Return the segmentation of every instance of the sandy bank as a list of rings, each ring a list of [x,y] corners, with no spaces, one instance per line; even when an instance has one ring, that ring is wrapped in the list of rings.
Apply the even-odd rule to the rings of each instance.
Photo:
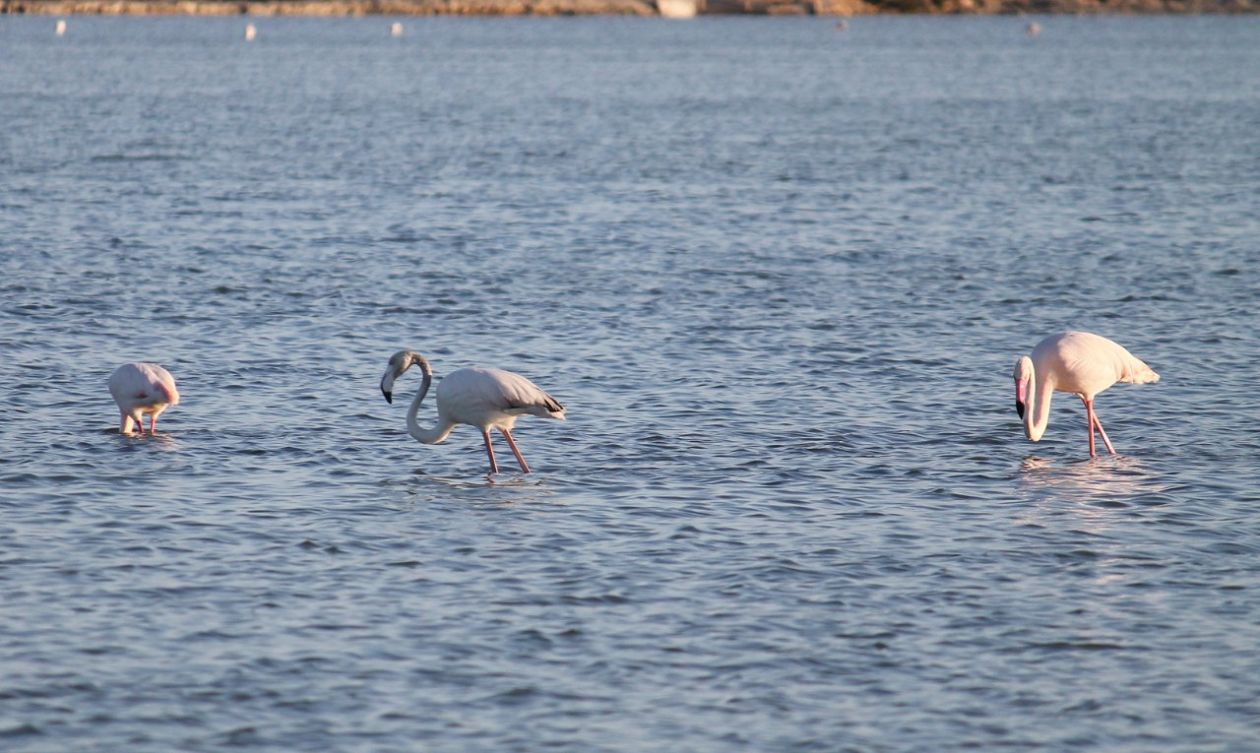
[[[695,15],[747,14],[752,15],[816,15],[849,16],[883,14],[1145,14],[1260,13],[1260,0],[0,0],[0,13],[52,15],[249,15],[253,16],[480,15],[631,15],[635,16],[688,15],[693,3]]]

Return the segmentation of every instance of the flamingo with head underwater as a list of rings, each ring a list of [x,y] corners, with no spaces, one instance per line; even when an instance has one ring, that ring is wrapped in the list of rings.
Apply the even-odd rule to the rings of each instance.
[[[1080,397],[1086,409],[1091,457],[1096,456],[1094,430],[1098,431],[1110,454],[1116,454],[1092,406],[1095,396],[1117,382],[1134,383],[1158,383],[1159,375],[1117,343],[1095,334],[1069,331],[1049,336],[1036,345],[1029,356],[1021,356],[1015,365],[1016,410],[1023,422],[1026,435],[1033,442],[1039,441],[1047,427],[1051,398],[1054,391],[1073,393]]]
[[[120,434],[131,434],[133,421],[139,428],[139,433],[144,434],[143,416],[148,415],[150,419],[149,433],[155,434],[157,417],[168,408],[179,404],[179,396],[173,376],[161,366],[151,363],[129,363],[116,368],[109,380],[109,388],[121,414]]]
[[[422,428],[417,419],[418,411],[431,385],[433,372],[429,363],[421,354],[403,349],[391,357],[380,386],[385,399],[392,404],[393,382],[413,365],[419,365],[423,375],[422,383],[408,410],[407,425],[409,434],[425,445],[442,443],[457,424],[468,424],[480,429],[486,447],[491,475],[498,472],[489,429],[496,428],[503,434],[523,473],[531,472],[515,442],[511,431],[517,419],[526,414],[565,421],[565,408],[530,380],[518,374],[498,369],[486,368],[462,368],[444,377],[436,389],[438,423],[430,429]]]

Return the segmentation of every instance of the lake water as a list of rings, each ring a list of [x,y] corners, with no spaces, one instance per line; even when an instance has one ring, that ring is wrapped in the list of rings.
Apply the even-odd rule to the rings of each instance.
[[[50,18],[0,18],[0,748],[6,751],[943,751],[964,749],[1237,752],[1260,746],[1260,433],[1255,397],[1260,346],[1260,18],[1044,18],[1034,39],[1019,18],[856,19],[841,33],[827,19],[406,19],[404,37],[389,38],[390,19],[256,20],[257,40],[244,42],[244,19],[72,18],[60,39]],[[439,447],[412,441],[403,418],[419,375],[405,375],[390,406],[377,389],[389,355],[404,346],[427,354],[439,375],[476,363],[525,373],[568,407],[567,423],[524,419],[515,434],[535,473],[523,477],[500,444],[504,473],[490,481],[478,432],[465,426]],[[1114,338],[1163,375],[1159,385],[1115,386],[1096,405],[1119,455],[1089,460],[1081,403],[1060,394],[1044,441],[1028,443],[1013,408],[1012,365],[1043,336],[1070,327]],[[176,374],[183,397],[151,438],[123,438],[105,380],[120,362],[155,360]]]

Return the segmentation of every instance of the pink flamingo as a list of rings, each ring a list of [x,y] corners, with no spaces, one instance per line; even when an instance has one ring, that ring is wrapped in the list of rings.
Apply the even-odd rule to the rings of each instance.
[[[120,434],[131,434],[133,421],[139,428],[139,433],[144,434],[143,416],[147,414],[150,418],[149,432],[155,435],[158,416],[167,409],[179,403],[179,396],[174,379],[168,371],[159,365],[148,363],[129,363],[116,368],[109,380],[109,388],[121,414]]]
[[[496,427],[503,434],[523,473],[531,473],[512,436],[511,430],[519,417],[526,414],[565,421],[565,408],[530,380],[518,374],[497,369],[481,368],[466,368],[455,371],[443,378],[436,390],[438,417],[438,424],[430,429],[422,428],[417,419],[419,408],[431,385],[433,372],[427,360],[418,353],[404,350],[392,355],[380,386],[386,401],[392,403],[392,391],[395,380],[413,365],[419,365],[423,375],[422,384],[408,411],[407,418],[408,432],[423,444],[437,444],[443,442],[457,424],[466,424],[478,427],[481,431],[489,459],[491,475],[498,472],[489,430]]]
[[[1034,347],[1030,356],[1020,357],[1014,369],[1017,413],[1023,421],[1026,435],[1033,442],[1039,441],[1047,426],[1052,393],[1058,391],[1076,394],[1083,401],[1087,415],[1090,455],[1096,456],[1094,432],[1096,427],[1110,453],[1116,454],[1092,406],[1095,396],[1117,382],[1142,384],[1159,382],[1159,375],[1117,343],[1095,334],[1069,331],[1047,337]],[[1029,402],[1033,404],[1032,410],[1026,409]]]

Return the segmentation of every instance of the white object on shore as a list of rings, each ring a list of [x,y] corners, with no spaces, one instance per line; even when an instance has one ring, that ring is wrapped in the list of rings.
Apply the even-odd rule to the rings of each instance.
[[[658,11],[662,17],[678,19],[692,18],[697,15],[697,5],[696,0],[657,0],[657,5]]]

